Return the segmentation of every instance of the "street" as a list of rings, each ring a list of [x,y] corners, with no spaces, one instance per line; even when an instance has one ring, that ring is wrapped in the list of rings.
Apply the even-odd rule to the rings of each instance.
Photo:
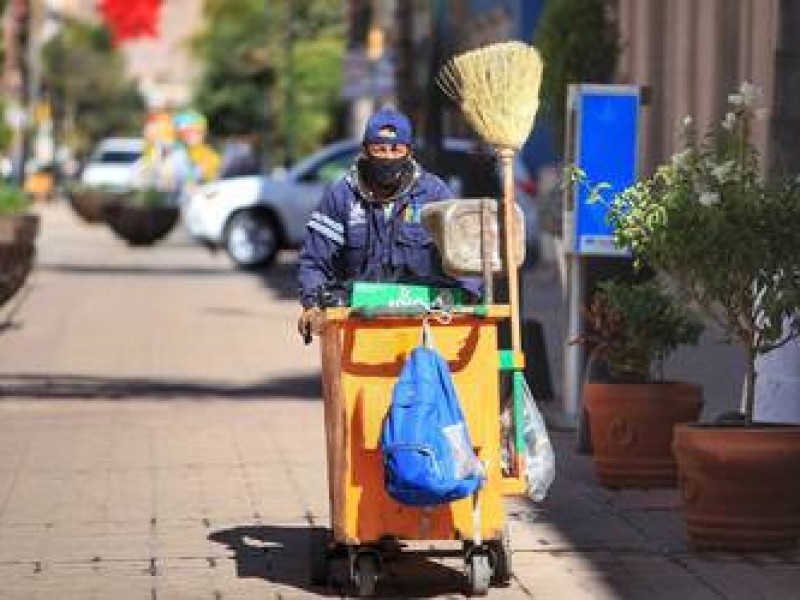
[[[329,522],[317,346],[304,347],[294,331],[297,312],[291,255],[265,275],[236,272],[223,255],[211,255],[177,231],[158,247],[131,249],[104,228],[84,226],[63,204],[43,205],[37,267],[25,291],[2,310],[0,343],[0,598],[157,599],[301,598],[340,593],[308,584],[308,527]],[[559,463],[558,478],[544,504],[515,499],[508,504],[516,576],[509,588],[490,590],[490,598],[633,599],[800,599],[800,555],[694,554],[687,549],[676,491],[607,492],[595,485],[589,457],[575,455],[572,432],[553,432]],[[459,560],[443,558],[425,560],[410,556],[390,566],[378,589],[382,597],[462,597],[464,577]]]

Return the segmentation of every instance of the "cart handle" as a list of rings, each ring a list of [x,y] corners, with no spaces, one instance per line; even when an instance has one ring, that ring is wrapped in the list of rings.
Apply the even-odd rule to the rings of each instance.
[[[489,315],[488,307],[480,305],[472,307],[452,307],[445,309],[432,308],[418,305],[416,306],[388,307],[361,307],[350,309],[350,316],[357,318],[370,319],[387,317],[416,318],[440,318],[447,323],[452,316],[461,315],[468,315],[483,318]]]

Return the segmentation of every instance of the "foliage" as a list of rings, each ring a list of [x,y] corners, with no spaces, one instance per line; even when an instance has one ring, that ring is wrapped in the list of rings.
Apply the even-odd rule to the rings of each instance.
[[[202,73],[195,90],[195,105],[208,117],[211,134],[218,137],[268,132],[271,145],[267,150],[274,155],[287,148],[289,140],[298,152],[305,153],[314,149],[332,128],[334,110],[340,88],[344,45],[341,5],[321,0],[277,0],[266,3],[262,0],[205,0],[205,26],[193,40],[192,50],[202,66]]]
[[[165,205],[169,198],[169,194],[163,191],[150,187],[134,190],[130,198],[130,203],[145,207],[157,207]]]
[[[116,135],[140,134],[143,121],[144,103],[133,82],[125,76],[124,59],[112,46],[108,31],[102,27],[68,19],[64,23],[60,33],[44,47],[42,56],[43,68],[43,82],[52,100],[55,118],[60,127],[65,142],[80,154],[86,154],[100,138]]]
[[[8,184],[0,184],[0,215],[12,215],[21,213],[27,210],[31,203],[30,197],[19,187]]]
[[[612,376],[621,380],[644,381],[651,379],[651,368],[656,365],[660,374],[663,369],[663,362],[680,345],[697,343],[703,327],[698,320],[661,288],[656,280],[640,283],[607,281],[600,284],[586,313],[590,332],[578,342],[592,346],[596,354],[605,359]]]
[[[687,118],[686,123],[686,148],[675,155],[650,178],[636,184],[612,200],[610,215],[618,243],[630,247],[635,256],[670,276],[683,296],[691,300],[745,349],[748,357],[746,383],[746,421],[752,423],[756,356],[771,351],[800,334],[797,310],[800,304],[800,180],[796,177],[783,181],[768,181],[762,174],[759,157],[750,137],[758,92],[752,85],[743,84],[738,93],[729,96],[731,107],[723,122],[700,139]]]
[[[545,109],[554,117],[558,143],[563,143],[565,126],[565,108],[568,83],[606,83],[612,80],[619,52],[619,44],[616,26],[608,17],[607,0],[549,0],[546,4],[534,40],[534,45],[538,48],[545,65],[542,82],[541,95]]]

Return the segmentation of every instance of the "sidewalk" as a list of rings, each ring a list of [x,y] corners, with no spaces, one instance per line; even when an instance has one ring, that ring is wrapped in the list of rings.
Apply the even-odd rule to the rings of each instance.
[[[337,591],[309,587],[307,568],[309,525],[328,523],[317,347],[304,348],[295,338],[291,255],[265,278],[234,273],[224,256],[209,255],[177,233],[156,248],[129,249],[104,229],[81,226],[63,206],[46,207],[38,267],[27,295],[0,338],[0,598],[153,600],[337,597]],[[516,576],[509,588],[492,590],[489,598],[628,599],[799,599],[800,555],[695,555],[687,550],[675,491],[608,493],[595,485],[589,458],[575,455],[572,432],[554,432],[559,474],[547,500],[538,505],[522,499],[508,503]],[[458,559],[420,561],[410,557],[390,567],[379,588],[383,598],[462,597],[463,577]],[[553,299],[559,292],[542,274],[539,291]]]

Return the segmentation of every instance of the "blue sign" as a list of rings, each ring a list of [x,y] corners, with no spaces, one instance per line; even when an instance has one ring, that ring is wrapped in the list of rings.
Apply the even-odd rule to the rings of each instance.
[[[575,221],[574,252],[586,255],[626,255],[628,251],[615,247],[612,229],[606,219],[608,204],[615,195],[635,183],[637,167],[640,97],[638,88],[633,86],[593,85],[578,85],[573,105],[575,112],[575,165],[585,173],[585,180],[574,189],[575,199],[574,217]],[[602,201],[589,203],[588,198],[592,188],[601,183],[610,185],[601,193]]]

